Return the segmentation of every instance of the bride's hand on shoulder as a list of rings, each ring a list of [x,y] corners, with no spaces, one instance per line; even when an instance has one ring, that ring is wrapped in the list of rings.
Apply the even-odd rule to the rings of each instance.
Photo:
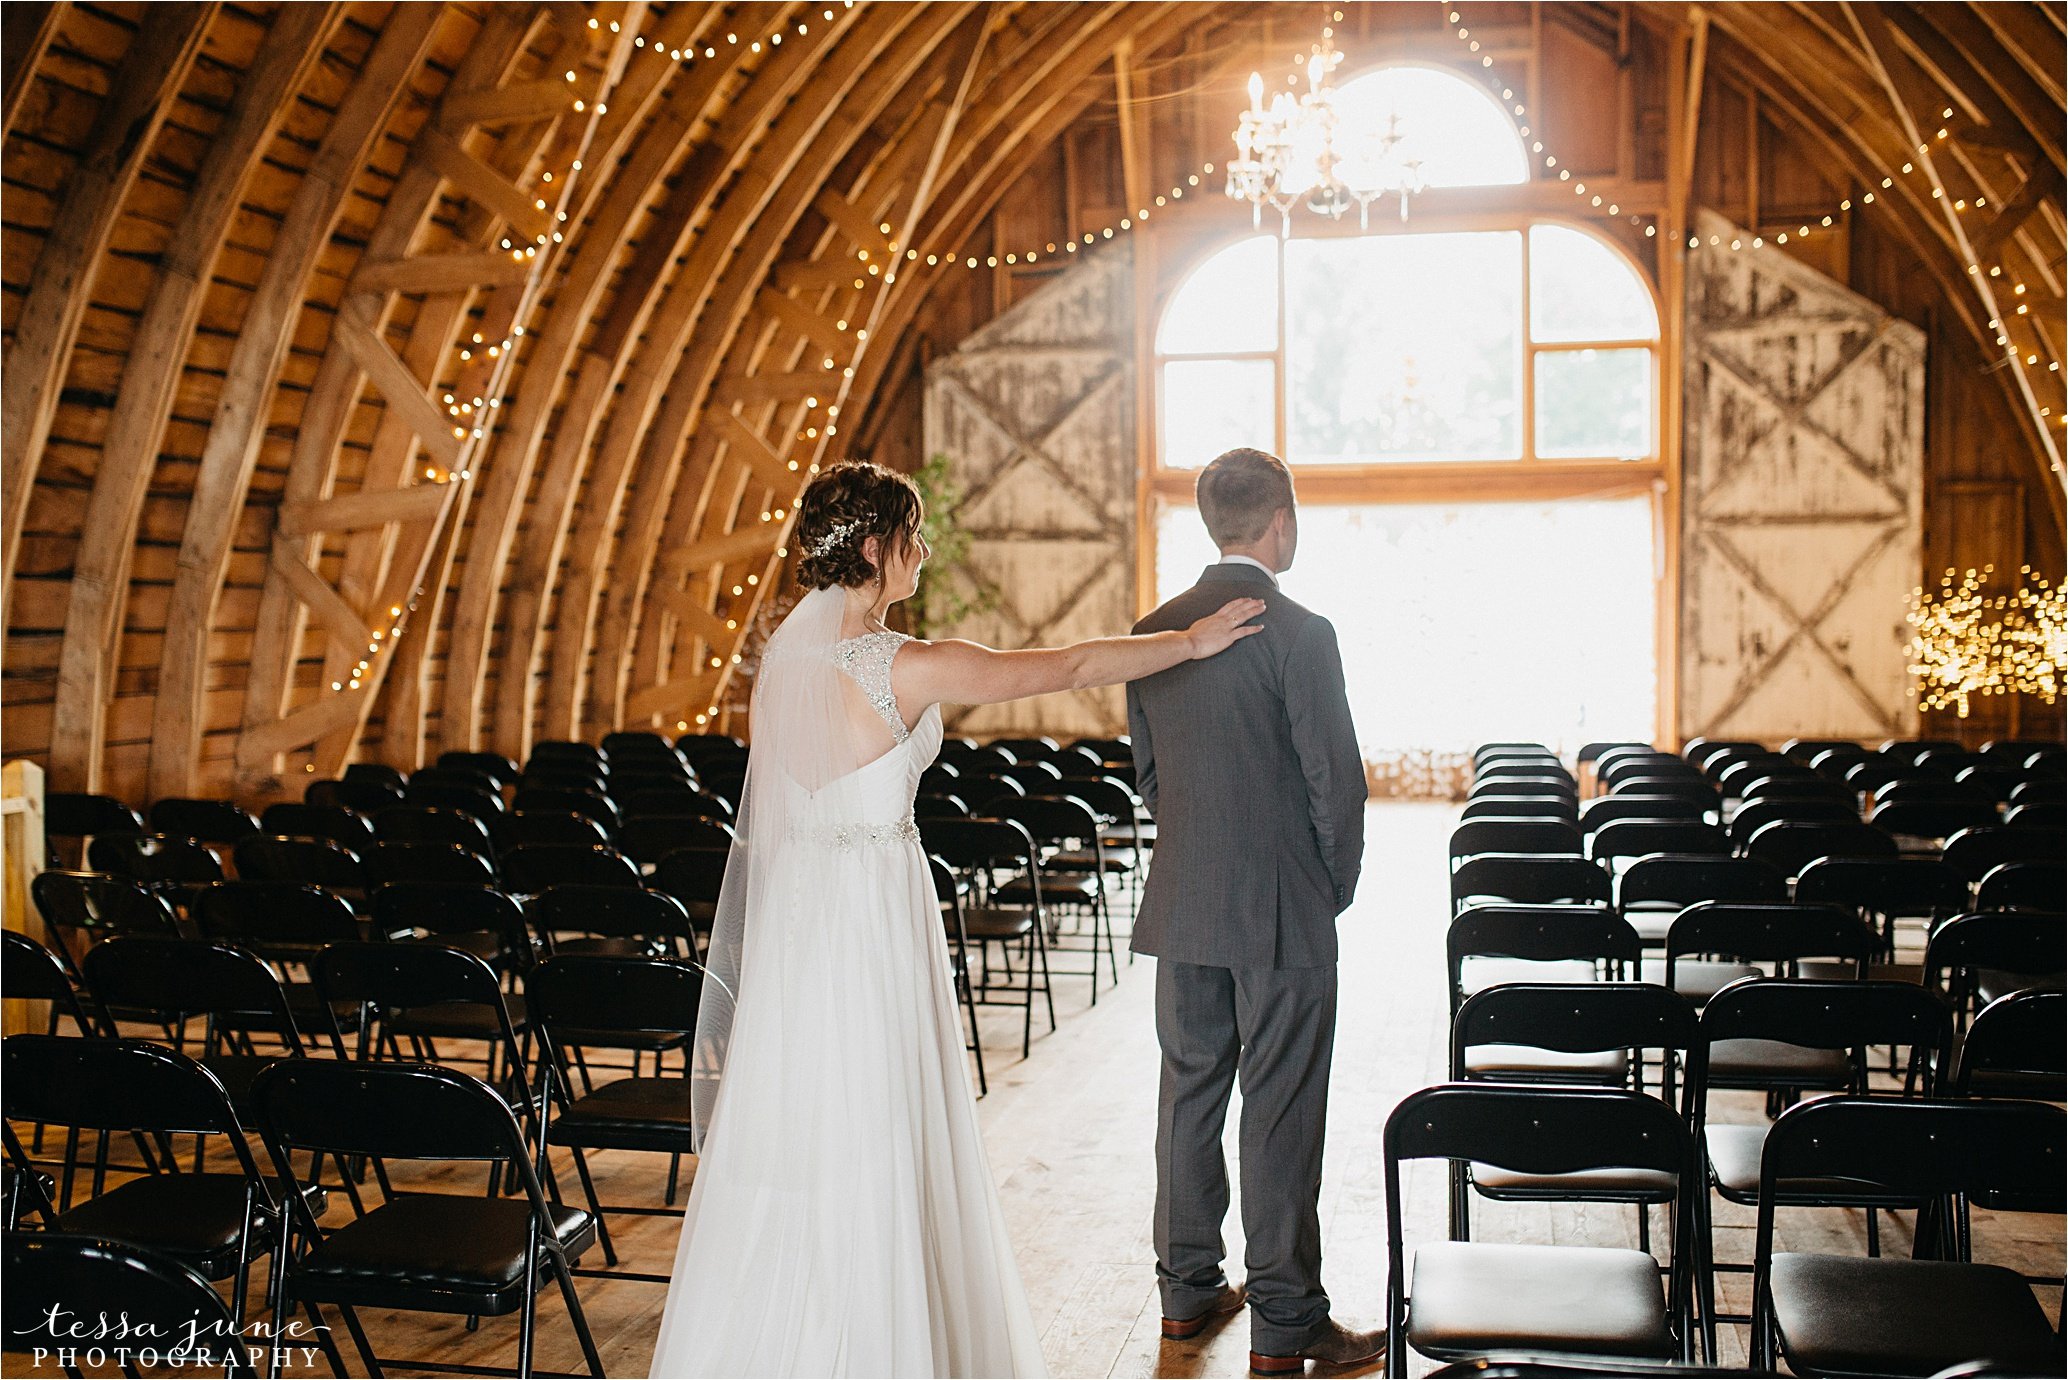
[[[1253,598],[1231,600],[1215,612],[1195,621],[1185,633],[1192,645],[1191,659],[1202,660],[1217,655],[1238,641],[1263,631],[1263,627],[1248,622],[1266,609],[1265,601]]]

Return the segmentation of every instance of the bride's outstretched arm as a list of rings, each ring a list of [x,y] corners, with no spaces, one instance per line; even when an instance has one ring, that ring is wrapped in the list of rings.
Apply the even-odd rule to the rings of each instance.
[[[1266,607],[1260,599],[1237,599],[1181,631],[1095,639],[1060,648],[1001,651],[963,640],[911,643],[900,652],[893,667],[895,693],[904,706],[922,706],[933,703],[989,704],[1054,692],[1115,684],[1150,676],[1187,660],[1211,657],[1239,640],[1263,630],[1246,622]]]

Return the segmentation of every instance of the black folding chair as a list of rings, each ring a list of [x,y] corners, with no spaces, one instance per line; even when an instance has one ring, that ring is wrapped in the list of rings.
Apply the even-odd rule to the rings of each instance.
[[[572,845],[526,844],[512,848],[500,859],[500,870],[505,888],[516,895],[534,895],[560,885],[598,885],[637,889],[643,884],[636,864],[615,849],[604,845],[576,846]]]
[[[1581,906],[1494,904],[1469,907],[1452,920],[1445,939],[1452,1023],[1467,997],[1503,983],[1590,983],[1605,975],[1610,980],[1620,980],[1641,955],[1641,942],[1627,923],[1605,909]]]
[[[1452,872],[1469,858],[1487,854],[1541,855],[1573,855],[1583,852],[1582,838],[1577,828],[1563,820],[1525,817],[1482,817],[1465,820],[1454,829],[1449,840],[1449,855]]]
[[[1620,866],[1653,855],[1705,855],[1726,858],[1732,851],[1723,828],[1696,820],[1635,818],[1604,823],[1588,840],[1587,855],[1613,873],[1620,871]]]
[[[973,885],[963,909],[966,934],[978,947],[980,980],[975,986],[977,1004],[1024,1005],[1023,1057],[1030,1052],[1033,1011],[1037,994],[1047,1006],[1051,1032],[1056,1028],[1047,961],[1047,923],[1040,899],[1038,849],[1026,828],[1012,821],[998,819],[924,820],[920,826],[925,847]],[[1030,905],[1010,906],[994,902],[993,894],[1002,881],[1019,877],[1031,878]],[[990,955],[996,945],[1005,969],[1002,982],[993,976]],[[1022,956],[1016,982],[1011,953],[1016,946]]]
[[[1662,1291],[1657,1260],[1647,1252],[1628,1249],[1449,1241],[1416,1247],[1410,1284],[1403,1230],[1402,1163],[1419,1158],[1474,1162],[1521,1174],[1569,1175],[1591,1170],[1648,1171],[1674,1186],[1677,1205],[1690,1183],[1690,1135],[1678,1112],[1655,1098],[1624,1090],[1452,1084],[1424,1089],[1404,1099],[1388,1118],[1384,1138],[1389,1265],[1388,1376],[1406,1376],[1409,1350],[1448,1361],[1512,1349],[1684,1360],[1693,1358],[1684,1211],[1677,1214],[1670,1271]]]
[[[6,1118],[97,1132],[101,1142],[91,1198],[62,1210],[48,1202],[31,1204],[50,1232],[115,1239],[167,1256],[211,1281],[233,1280],[232,1313],[242,1325],[252,1263],[274,1247],[272,1229],[280,1214],[279,1185],[262,1176],[227,1090],[207,1068],[177,1052],[145,1041],[68,1038],[26,1034],[8,1037],[0,1049]],[[171,1148],[173,1134],[219,1139],[237,1165],[235,1173],[202,1172],[181,1170]],[[126,1181],[106,1189],[108,1136],[116,1131],[154,1138],[159,1149],[139,1167],[120,1167]],[[18,1175],[35,1177],[28,1155],[9,1124],[5,1129],[5,1150]],[[315,1183],[298,1187],[310,1212],[321,1215],[328,1197]],[[103,1299],[73,1299],[72,1310],[103,1306]]]
[[[1832,1098],[1791,1109],[1769,1131],[1762,1160],[1756,1237],[1751,1348],[1754,1365],[1770,1370],[1783,1358],[1794,1375],[1922,1375],[1986,1358],[2000,1375],[2049,1375],[2062,1368],[2063,1343],[2020,1274],[2003,1267],[1972,1262],[1963,1240],[1950,1253],[1920,1239],[1919,1257],[1951,1254],[1954,1258],[1869,1258],[1775,1251],[1774,1226],[1777,1206],[1874,1207],[1950,1198],[1986,1201],[2002,1210],[2061,1214],[2065,1208],[2062,1166],[2068,1159],[2068,1124],[2061,1109],[2036,1103]]]
[[[1685,909],[1669,929],[1662,963],[1647,965],[1646,976],[1676,990],[1700,1007],[1711,997],[1737,980],[1762,975],[1761,965],[1770,965],[1782,976],[1798,976],[1804,960],[1839,960],[1850,965],[1850,976],[1865,977],[1867,961],[1881,952],[1878,937],[1861,921],[1836,906],[1702,902]],[[1712,1072],[1721,1072],[1719,1065],[1733,1063],[1711,1051]]]
[[[1897,844],[1889,835],[1862,822],[1810,822],[1783,820],[1766,825],[1750,836],[1744,848],[1747,855],[1773,865],[1790,878],[1798,877],[1807,866],[1820,858],[1895,858],[1898,854]]]
[[[255,835],[238,842],[233,852],[240,882],[276,882],[319,886],[356,903],[363,901],[368,886],[360,855],[329,839]]]
[[[176,1259],[123,1241],[49,1231],[8,1232],[5,1241],[6,1289],[0,1293],[6,1352],[19,1355],[58,1350],[51,1320],[79,1313],[81,1302],[89,1299],[98,1313],[124,1320],[128,1338],[88,1344],[84,1349],[99,1349],[134,1375],[138,1363],[155,1360],[189,1374],[197,1366],[215,1367],[230,1377],[257,1377],[234,1317],[210,1282]]]
[[[1966,1032],[1945,1093],[1957,1097],[2029,1097],[2054,1102],[2068,1101],[2068,1018],[2068,995],[2057,989],[2032,988],[2014,991],[1993,1001],[1978,1014]]]
[[[438,844],[458,846],[485,859],[492,858],[494,853],[489,832],[475,816],[456,810],[404,805],[390,808],[377,813],[372,824],[379,843]]]
[[[392,1160],[476,1161],[503,1166],[515,1177],[521,1196],[504,1196],[492,1181],[485,1197],[425,1191],[390,1197],[363,1216],[326,1234],[303,1206],[282,1218],[271,1294],[275,1318],[285,1316],[289,1299],[305,1304],[320,1321],[322,1304],[338,1306],[368,1374],[379,1374],[381,1366],[449,1371],[450,1364],[377,1357],[357,1314],[360,1308],[496,1317],[521,1313],[517,1366],[512,1370],[470,1369],[473,1374],[532,1374],[537,1297],[548,1275],[558,1284],[591,1374],[605,1375],[572,1281],[571,1267],[595,1240],[595,1221],[584,1211],[549,1203],[524,1133],[507,1103],[489,1086],[462,1073],[433,1065],[301,1060],[275,1064],[254,1085],[257,1120],[280,1179],[293,1184],[295,1150]],[[268,1371],[278,1373],[278,1337]]]
[[[370,892],[395,883],[436,883],[488,886],[496,882],[495,868],[484,852],[478,852],[457,843],[439,842],[381,842],[363,858],[363,870]]]
[[[966,1048],[975,1056],[979,1098],[988,1093],[980,1030],[978,1025],[968,938],[962,907],[965,886],[946,863],[937,857],[929,856],[928,861],[930,876],[952,947],[951,952],[958,1002],[964,1009],[970,1029]]]
[[[687,1067],[681,1075],[635,1075],[576,1092],[573,1073],[578,1045],[620,1047],[625,1036],[647,1045],[657,1038],[686,1043],[695,1037],[704,973],[691,962],[595,956],[555,956],[535,971],[527,988],[548,1056],[546,1065],[557,1112],[549,1133],[549,1143],[570,1149],[608,1267],[619,1264],[604,1214],[682,1215],[676,1203],[680,1156],[693,1152],[691,1118],[693,1074]],[[664,1207],[604,1205],[599,1200],[587,1156],[590,1150],[627,1150],[670,1155]],[[575,1272],[665,1284],[671,1276],[606,1269]]]
[[[231,844],[260,830],[258,824],[250,814],[230,801],[217,799],[166,797],[155,801],[149,809],[150,830],[159,834],[198,840],[205,843]]]
[[[1614,879],[1614,908],[1633,926],[1648,947],[1662,947],[1672,921],[1685,907],[1703,901],[1782,903],[1789,899],[1788,881],[1773,867],[1749,858],[1665,854],[1640,857]]]
[[[267,807],[261,818],[261,829],[268,835],[326,838],[356,853],[362,853],[377,841],[373,826],[365,815],[342,804],[328,804],[281,802]]]
[[[1986,873],[1975,891],[1975,905],[1981,909],[2018,909],[2038,911],[2059,911],[2068,893],[2068,866],[2058,862],[2003,862]]]
[[[1487,853],[1465,858],[1450,876],[1450,899],[1454,915],[1475,899],[1530,904],[1566,903],[1607,906],[1611,895],[1611,883],[1607,872],[1581,855]]]
[[[593,954],[640,958],[695,957],[696,935],[686,906],[667,891],[585,884],[565,884],[550,887],[531,898],[527,909],[538,936],[549,955]]]
[[[0,996],[8,1000],[48,1001],[52,1006],[49,1023],[50,1033],[55,1033],[60,1014],[69,1017],[78,1036],[87,1037],[100,1033],[58,955],[24,933],[9,929],[0,932]]]
[[[584,847],[608,845],[609,837],[602,825],[585,816],[563,811],[537,811],[515,810],[499,816],[491,823],[491,838],[498,852],[505,852],[523,845],[550,845]]]

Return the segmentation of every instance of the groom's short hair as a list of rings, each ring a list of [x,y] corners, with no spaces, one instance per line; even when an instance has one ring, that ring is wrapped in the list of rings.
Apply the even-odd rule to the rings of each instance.
[[[1235,448],[1221,454],[1202,470],[1196,482],[1196,502],[1210,537],[1218,547],[1249,544],[1261,538],[1278,510],[1295,507],[1292,477],[1283,460],[1254,448]]]

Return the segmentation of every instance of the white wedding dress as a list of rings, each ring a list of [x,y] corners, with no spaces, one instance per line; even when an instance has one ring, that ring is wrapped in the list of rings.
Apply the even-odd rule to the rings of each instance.
[[[1042,1353],[979,1134],[943,925],[911,810],[918,781],[942,743],[937,707],[907,732],[889,690],[890,666],[905,639],[889,632],[839,640],[840,590],[809,594],[771,640],[757,683],[746,799],[712,954],[703,1017],[730,1006],[729,1039],[718,1021],[723,1074],[698,1121],[708,1120],[650,1372],[652,1376],[1022,1376],[1043,1374]],[[737,964],[726,955],[728,919],[739,925]],[[893,745],[877,755],[885,727]]]

